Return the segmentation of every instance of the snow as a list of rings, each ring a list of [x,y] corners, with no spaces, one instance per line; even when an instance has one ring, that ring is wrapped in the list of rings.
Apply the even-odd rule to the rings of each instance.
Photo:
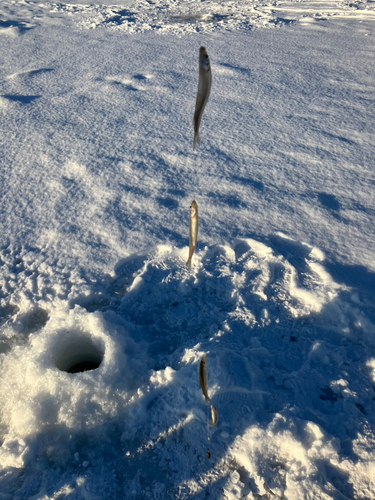
[[[374,143],[375,9],[372,1],[247,2],[147,0],[38,2],[27,0],[2,0],[0,7],[0,477],[0,500],[105,499],[238,499],[375,499],[375,250]],[[200,128],[201,145],[193,152],[193,118],[198,79],[198,49],[203,44],[209,52],[213,76],[212,90]],[[195,198],[199,208],[198,242],[191,273],[187,271],[189,206]],[[209,396],[219,415],[216,427],[206,425],[211,418],[199,384],[198,368],[203,355],[207,358]]]

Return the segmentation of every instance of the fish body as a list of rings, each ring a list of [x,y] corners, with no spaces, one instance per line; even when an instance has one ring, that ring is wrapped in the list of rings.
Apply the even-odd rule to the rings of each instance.
[[[197,143],[200,145],[199,130],[201,119],[210,94],[212,80],[212,76],[210,62],[208,55],[204,47],[200,47],[199,54],[199,78],[198,89],[195,108],[194,119],[194,134],[193,149],[194,151]]]
[[[212,422],[206,422],[212,427],[216,425],[218,421],[218,414],[216,409],[212,404],[211,406],[211,412]]]
[[[189,257],[186,264],[191,271],[191,263],[193,254],[196,246],[198,234],[198,209],[197,204],[194,199],[190,207],[189,222]]]
[[[211,400],[210,399],[208,395],[208,374],[206,362],[206,357],[204,354],[203,356],[200,363],[199,370],[199,380],[206,403]]]

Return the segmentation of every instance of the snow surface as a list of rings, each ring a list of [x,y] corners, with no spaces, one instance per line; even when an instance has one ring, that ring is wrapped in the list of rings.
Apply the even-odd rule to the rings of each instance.
[[[279,2],[148,0],[91,3],[2,0],[0,4],[0,229],[0,500],[97,499],[368,499],[375,499],[375,169],[375,7],[373,1],[321,1]],[[198,48],[204,44],[211,59],[213,78],[211,95],[200,126],[201,145],[194,153],[192,120],[198,80]],[[189,205],[195,198],[199,208],[199,237],[191,274],[187,271]],[[209,395],[219,414],[218,425],[207,426],[208,413],[197,375],[202,354],[207,356]],[[99,368],[70,374],[74,364],[93,363]]]

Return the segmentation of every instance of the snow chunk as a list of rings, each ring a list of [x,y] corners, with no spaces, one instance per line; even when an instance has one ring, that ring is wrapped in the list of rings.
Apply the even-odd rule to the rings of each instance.
[[[150,378],[150,382],[157,388],[166,385],[170,384],[174,379],[176,376],[176,371],[172,369],[172,368],[168,366],[163,370],[158,371],[153,373]]]
[[[375,383],[375,358],[373,358],[366,362],[366,367],[369,369],[371,377],[373,383]]]

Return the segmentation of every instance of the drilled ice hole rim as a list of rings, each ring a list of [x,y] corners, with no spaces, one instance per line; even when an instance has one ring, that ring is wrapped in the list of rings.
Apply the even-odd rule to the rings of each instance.
[[[53,360],[55,365],[58,370],[72,374],[96,370],[103,363],[105,349],[103,340],[97,337],[93,336],[86,332],[76,331],[61,332],[58,339],[55,344],[54,349]]]

